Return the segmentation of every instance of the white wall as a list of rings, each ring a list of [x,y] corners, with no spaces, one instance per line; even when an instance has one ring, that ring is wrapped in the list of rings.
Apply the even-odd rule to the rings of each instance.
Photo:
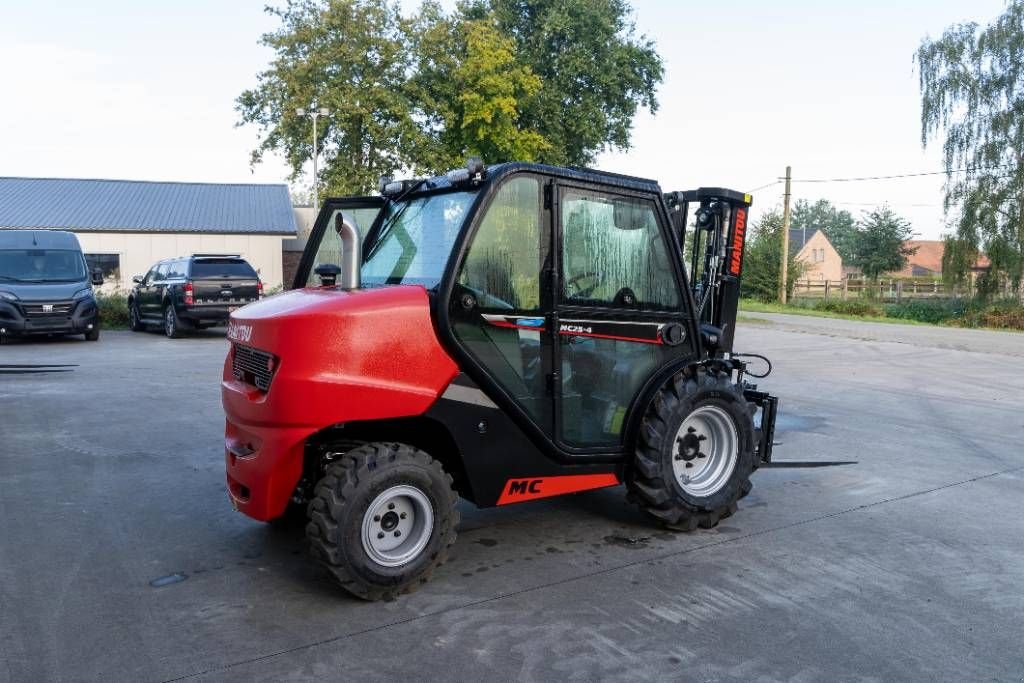
[[[284,239],[283,244],[284,250],[302,252],[305,247],[313,226],[317,216],[312,207],[297,206],[293,208],[297,229],[297,235],[295,239]]]
[[[257,270],[266,288],[280,287],[282,283],[282,236],[214,234],[153,233],[76,232],[84,253],[118,254],[120,258],[121,279],[117,282],[105,282],[103,290],[130,289],[132,275],[144,275],[153,264],[162,259],[190,255],[194,253],[225,253],[240,254]]]

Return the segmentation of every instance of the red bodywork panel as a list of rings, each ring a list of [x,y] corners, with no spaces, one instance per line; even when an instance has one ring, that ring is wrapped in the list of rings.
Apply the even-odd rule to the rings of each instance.
[[[348,292],[335,289],[307,289],[290,291],[246,306],[231,315],[228,336],[231,342],[274,354],[277,366],[267,393],[233,377],[231,349],[225,363],[222,385],[222,401],[226,416],[225,447],[228,487],[234,506],[251,517],[265,521],[282,515],[302,473],[304,445],[310,435],[341,422],[376,420],[420,415],[432,405],[459,371],[456,364],[443,349],[434,331],[427,292],[420,286],[394,286]]]

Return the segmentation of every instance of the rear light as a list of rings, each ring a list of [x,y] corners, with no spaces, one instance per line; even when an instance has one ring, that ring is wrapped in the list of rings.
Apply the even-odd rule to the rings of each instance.
[[[190,281],[184,285],[184,305],[194,305],[194,290],[193,285]]]
[[[264,291],[264,287],[262,281],[258,281],[257,284],[257,298],[262,298]]]

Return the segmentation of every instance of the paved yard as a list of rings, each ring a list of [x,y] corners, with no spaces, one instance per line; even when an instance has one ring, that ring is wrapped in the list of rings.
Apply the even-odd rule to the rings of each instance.
[[[0,347],[0,363],[79,363],[72,373],[0,376],[0,681],[87,680],[523,679],[884,680],[1022,680],[1024,672],[1024,335],[768,316],[764,323],[741,325],[738,346],[772,356],[777,372],[767,383],[783,400],[776,458],[791,461],[857,460],[853,466],[761,469],[738,513],[715,530],[673,535],[652,526],[614,489],[481,512],[466,506],[453,557],[421,591],[391,603],[364,604],[333,588],[302,556],[300,537],[232,513],[224,491],[218,377],[227,342],[217,333],[173,342],[155,334],[105,333],[100,342],[54,341]]]

